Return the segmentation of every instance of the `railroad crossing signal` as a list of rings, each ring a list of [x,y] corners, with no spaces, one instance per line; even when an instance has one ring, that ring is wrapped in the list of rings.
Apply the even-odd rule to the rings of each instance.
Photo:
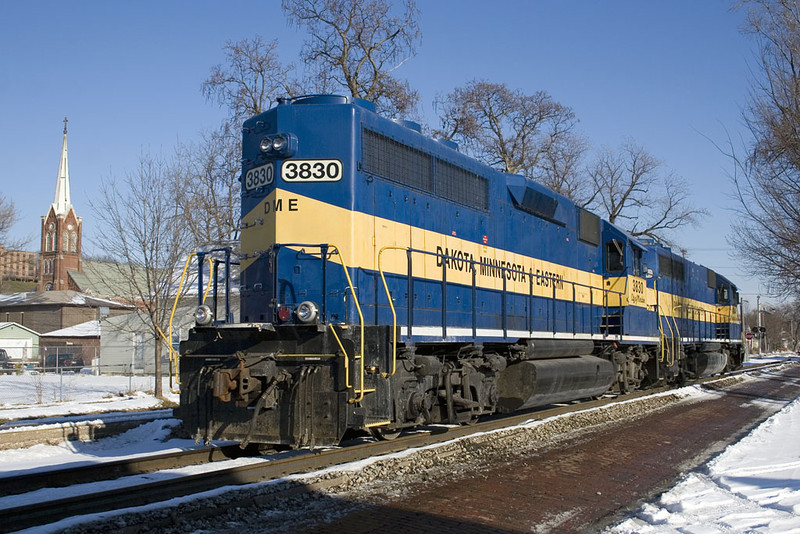
[[[766,335],[766,327],[752,326],[750,332],[745,332],[745,336],[747,340],[758,339],[763,339]]]

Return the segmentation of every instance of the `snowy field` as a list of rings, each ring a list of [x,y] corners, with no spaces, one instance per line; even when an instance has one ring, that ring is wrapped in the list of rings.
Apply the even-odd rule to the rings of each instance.
[[[11,420],[85,414],[114,411],[157,409],[162,405],[154,396],[154,377],[96,376],[84,374],[26,374],[0,375],[0,420],[5,421]],[[168,400],[178,403],[178,395],[170,392],[169,379],[163,379],[163,391]]]
[[[715,533],[800,532],[800,399],[796,399],[738,443],[730,446],[709,464],[683,477],[676,486],[653,502],[646,504],[625,521],[607,530],[606,534],[653,533],[707,534]],[[55,418],[59,416],[143,409],[158,409],[162,405],[152,396],[153,378],[79,375],[0,375],[0,419]],[[0,451],[0,477],[7,477],[31,469],[51,469],[61,465],[109,460],[124,456],[195,446],[193,441],[173,439],[169,437],[176,420],[161,420],[150,423],[121,435],[92,443],[66,442],[58,446],[39,445],[28,449]],[[36,533],[54,532],[71,524],[69,519],[56,524],[29,530]],[[784,361],[794,355],[771,355],[751,362]],[[0,509],[18,504],[13,497],[0,499]],[[691,385],[685,389],[690,396],[709,394]],[[29,502],[33,496],[16,496]],[[169,393],[169,384],[165,380],[164,391]],[[177,395],[169,394],[170,399],[177,402]]]

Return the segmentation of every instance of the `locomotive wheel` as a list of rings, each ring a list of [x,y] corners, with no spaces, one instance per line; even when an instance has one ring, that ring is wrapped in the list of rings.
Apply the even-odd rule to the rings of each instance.
[[[396,439],[400,435],[401,431],[400,429],[392,429],[385,427],[371,427],[369,430],[372,436],[378,440],[383,441],[390,441]]]
[[[462,425],[469,426],[473,425],[477,423],[479,419],[479,415],[474,413],[470,414],[469,418],[461,422]]]

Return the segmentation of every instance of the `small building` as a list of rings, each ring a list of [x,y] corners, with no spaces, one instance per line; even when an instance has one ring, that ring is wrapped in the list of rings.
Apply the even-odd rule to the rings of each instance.
[[[69,288],[94,297],[103,298],[134,305],[141,301],[141,296],[133,292],[135,287],[148,287],[147,274],[145,268],[132,268],[128,265],[115,263],[110,261],[82,260],[82,271],[68,270]]]
[[[121,316],[109,317],[101,320],[100,372],[114,374],[152,374],[155,370],[155,339],[148,323],[149,319],[144,312],[136,312]],[[173,325],[173,347],[177,350],[179,341],[185,338],[189,328],[194,325],[194,308],[181,307],[177,309]],[[162,346],[161,360],[163,376],[167,375],[169,368],[169,349],[162,339],[158,339]]]
[[[135,310],[134,306],[91,296],[69,290],[56,291],[33,292],[6,294],[0,294],[0,321],[13,322],[40,333],[47,333],[101,318],[107,316],[113,316],[130,313]]]
[[[6,249],[3,245],[0,244],[0,280],[5,281],[18,281],[32,283],[37,282],[37,274],[38,256],[36,252]]]
[[[44,334],[40,336],[41,352],[41,365],[46,368],[63,367],[81,367],[93,365],[99,360],[101,328],[99,320],[94,320]]]
[[[121,374],[150,374],[154,372],[155,339],[150,328],[148,318],[144,312],[136,312],[125,315],[110,317],[101,320],[101,339],[99,369],[100,373]],[[197,304],[191,303],[194,298],[188,298],[176,309],[172,330],[172,346],[177,352],[181,340],[187,339],[189,330],[195,326],[194,312]],[[167,377],[169,370],[169,350],[163,339],[158,339],[162,346],[162,374]],[[231,312],[238,316],[238,298],[231,305]],[[164,335],[168,337],[169,333],[165,328]]]
[[[0,348],[4,348],[13,362],[38,364],[40,351],[40,335],[33,330],[24,326],[11,322],[0,322]]]

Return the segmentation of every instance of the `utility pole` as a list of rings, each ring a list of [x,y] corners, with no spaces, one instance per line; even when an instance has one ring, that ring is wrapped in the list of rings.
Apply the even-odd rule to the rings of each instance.
[[[762,349],[763,341],[763,334],[761,330],[762,322],[761,318],[760,295],[757,295],[757,321],[759,341],[758,343],[759,355],[763,353]]]
[[[745,299],[741,299],[740,304],[740,322],[741,330],[743,338],[742,340],[745,354],[744,355],[744,361],[749,361],[749,357],[752,351],[752,337],[750,339],[746,339],[747,335],[753,336],[752,334],[746,326],[745,319],[746,309],[745,305],[749,303],[749,301]]]

